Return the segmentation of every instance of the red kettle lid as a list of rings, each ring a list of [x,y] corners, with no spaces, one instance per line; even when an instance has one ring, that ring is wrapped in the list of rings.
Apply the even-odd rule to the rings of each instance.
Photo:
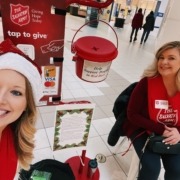
[[[111,61],[117,57],[118,51],[114,44],[110,41],[101,37],[91,36],[86,36],[80,38],[73,43],[73,49],[75,53],[76,51],[76,55],[84,59],[97,62],[104,62]]]

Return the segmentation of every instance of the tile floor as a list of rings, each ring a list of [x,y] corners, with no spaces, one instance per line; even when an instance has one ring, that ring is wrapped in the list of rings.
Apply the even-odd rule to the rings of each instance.
[[[155,31],[151,33],[146,44],[140,45],[140,38],[143,30],[139,31],[138,40],[134,43],[129,43],[129,38],[131,30],[130,24],[125,24],[123,29],[114,27],[114,22],[110,22],[118,37],[118,49],[119,53],[117,58],[113,62],[107,78],[105,81],[98,83],[90,83],[80,80],[75,73],[75,64],[72,60],[73,55],[70,50],[71,41],[76,31],[85,23],[85,19],[67,14],[66,16],[65,35],[64,60],[63,70],[62,93],[62,100],[65,101],[87,100],[96,104],[95,110],[90,131],[90,133],[87,145],[87,151],[86,155],[91,158],[95,158],[96,155],[100,153],[106,156],[106,163],[99,163],[100,176],[100,180],[126,180],[132,157],[132,148],[124,157],[120,153],[125,151],[129,145],[128,140],[120,149],[116,146],[112,147],[107,144],[107,140],[108,134],[115,121],[112,111],[113,104],[116,98],[122,90],[132,82],[138,81],[145,67],[152,62],[157,32]],[[69,158],[77,155],[77,153],[81,154],[81,151],[70,149],[53,152],[51,148],[52,145],[55,107],[51,106],[49,107],[39,107],[39,116],[37,124],[36,145],[34,152],[34,158],[33,163],[45,159],[55,159],[64,162]],[[86,26],[80,30],[75,39],[83,36],[92,35],[100,36],[109,40],[116,44],[117,40],[115,35],[111,28],[106,24],[100,22],[97,28]],[[116,155],[113,154],[116,150]]]

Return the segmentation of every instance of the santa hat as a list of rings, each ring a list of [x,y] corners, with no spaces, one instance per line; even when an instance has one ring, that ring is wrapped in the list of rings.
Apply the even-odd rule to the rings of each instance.
[[[16,71],[20,73],[26,77],[29,81],[31,85],[35,102],[37,105],[42,96],[43,96],[42,85],[41,70],[35,62],[33,61],[19,49],[12,43],[10,39],[6,39],[5,41],[1,42],[0,47],[0,69],[11,69]]]

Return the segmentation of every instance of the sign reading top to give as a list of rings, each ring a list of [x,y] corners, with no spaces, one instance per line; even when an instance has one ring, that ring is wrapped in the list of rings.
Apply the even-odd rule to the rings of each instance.
[[[47,96],[51,96],[55,99],[60,101],[61,92],[62,70],[63,52],[64,42],[65,20],[66,10],[65,1],[53,0],[44,2],[44,0],[35,0],[37,1],[29,0],[7,0],[5,1],[1,1],[1,12],[2,18],[4,39],[8,38],[19,48],[41,67],[43,72],[45,67],[51,66],[51,69],[57,69],[56,74],[56,78],[47,77],[47,73],[42,74],[45,95],[42,99],[41,104],[45,105],[49,105],[53,104],[53,100],[51,103],[48,99],[54,99]],[[47,86],[47,84],[51,84],[52,86]],[[56,101],[55,105],[59,103]]]

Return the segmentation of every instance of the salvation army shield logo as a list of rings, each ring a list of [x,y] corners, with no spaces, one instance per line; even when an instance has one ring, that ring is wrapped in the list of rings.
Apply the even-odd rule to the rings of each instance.
[[[29,7],[30,6],[24,6],[20,4],[14,5],[15,4],[10,4],[10,17],[12,22],[20,26],[26,25],[30,22]]]
[[[168,109],[160,109],[157,115],[157,121],[163,124],[168,125],[175,126],[178,122],[178,110],[174,110],[171,105]]]

